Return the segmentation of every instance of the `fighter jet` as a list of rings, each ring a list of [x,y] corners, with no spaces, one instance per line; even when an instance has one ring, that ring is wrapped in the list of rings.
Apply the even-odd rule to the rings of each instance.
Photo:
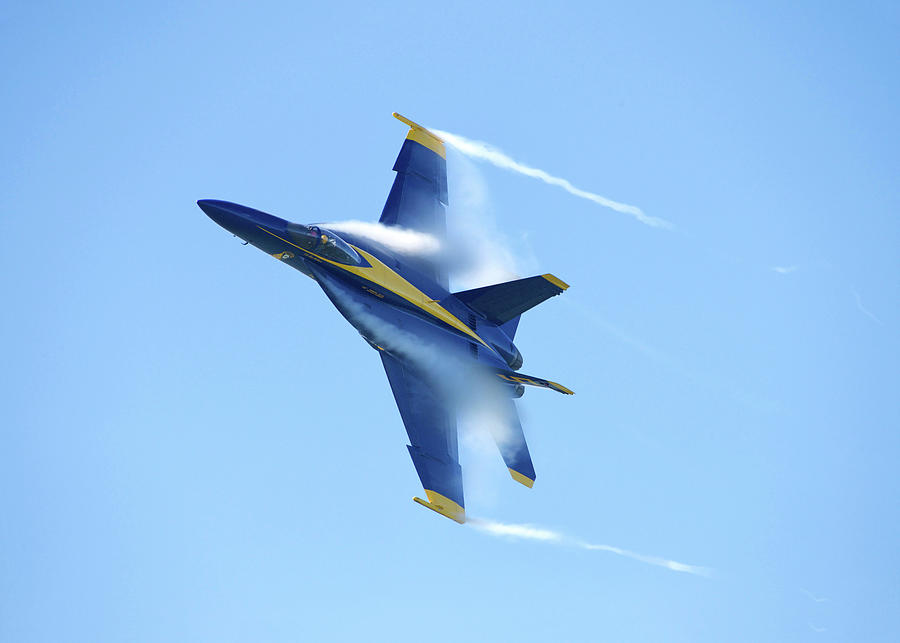
[[[217,224],[273,257],[312,278],[340,312],[380,356],[409,439],[408,450],[428,500],[414,496],[414,501],[461,524],[466,520],[457,436],[459,389],[447,383],[476,384],[480,391],[495,383],[503,410],[503,435],[500,453],[513,479],[531,489],[536,477],[515,404],[527,385],[547,388],[569,395],[573,392],[556,382],[517,373],[524,360],[514,341],[521,314],[569,287],[550,273],[459,292],[450,292],[446,263],[439,255],[410,254],[365,235],[333,230],[325,226],[295,223],[236,203],[204,199],[197,204]],[[393,168],[396,176],[379,220],[380,224],[428,235],[440,244],[446,242],[447,175],[445,141],[427,129],[396,113],[392,114],[410,128]]]

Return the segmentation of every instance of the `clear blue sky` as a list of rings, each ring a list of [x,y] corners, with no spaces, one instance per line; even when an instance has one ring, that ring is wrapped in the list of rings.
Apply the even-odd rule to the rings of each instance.
[[[900,307],[899,14],[895,3],[629,4],[434,3],[427,5],[308,3],[13,3],[0,17],[0,234],[0,330],[4,339],[0,398],[0,641],[392,641],[896,641],[900,618],[900,416],[898,376]],[[517,174],[478,164],[489,191],[493,225],[534,272],[553,272],[573,287],[524,317],[517,339],[528,371],[574,388],[575,398],[530,389],[521,405],[538,479],[532,491],[509,481],[500,460],[464,450],[469,514],[507,522],[536,524],[576,539],[713,568],[712,578],[679,573],[603,551],[500,538],[446,520],[410,502],[420,489],[381,363],[311,281],[229,236],[195,206],[198,197],[234,200],[299,222],[379,217],[406,127],[389,117],[392,110],[441,129],[490,142],[523,161],[675,224],[660,230]]]

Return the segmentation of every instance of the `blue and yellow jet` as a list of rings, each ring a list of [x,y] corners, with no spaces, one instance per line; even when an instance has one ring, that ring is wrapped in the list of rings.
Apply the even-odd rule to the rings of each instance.
[[[554,382],[517,373],[524,360],[513,341],[521,314],[549,298],[563,292],[569,285],[549,274],[454,293],[450,293],[446,271],[435,257],[405,254],[364,236],[288,221],[245,206],[218,200],[199,200],[198,205],[216,223],[270,255],[314,279],[341,313],[380,355],[411,444],[407,447],[428,499],[413,500],[457,522],[465,523],[461,468],[459,464],[455,402],[444,386],[449,368],[469,380],[478,373],[498,383],[504,400],[504,436],[500,451],[513,479],[531,488],[536,476],[513,399],[524,394],[524,385],[540,386],[571,395],[571,390]],[[395,117],[411,127],[393,168],[397,174],[379,221],[384,226],[397,226],[435,237],[440,242],[446,238],[445,207],[448,203],[445,142],[428,130],[396,113]]]

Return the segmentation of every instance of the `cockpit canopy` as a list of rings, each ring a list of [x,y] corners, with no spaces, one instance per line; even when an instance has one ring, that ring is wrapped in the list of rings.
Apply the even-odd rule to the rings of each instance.
[[[304,249],[328,260],[346,265],[361,265],[363,261],[355,250],[342,239],[331,231],[314,226],[308,226],[290,222],[287,226],[287,231],[293,242]]]

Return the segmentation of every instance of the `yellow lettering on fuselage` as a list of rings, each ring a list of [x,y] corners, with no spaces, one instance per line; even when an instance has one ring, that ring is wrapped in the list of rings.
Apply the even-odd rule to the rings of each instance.
[[[385,295],[374,290],[366,286],[362,286],[362,289],[371,294],[381,299],[383,299]]]

